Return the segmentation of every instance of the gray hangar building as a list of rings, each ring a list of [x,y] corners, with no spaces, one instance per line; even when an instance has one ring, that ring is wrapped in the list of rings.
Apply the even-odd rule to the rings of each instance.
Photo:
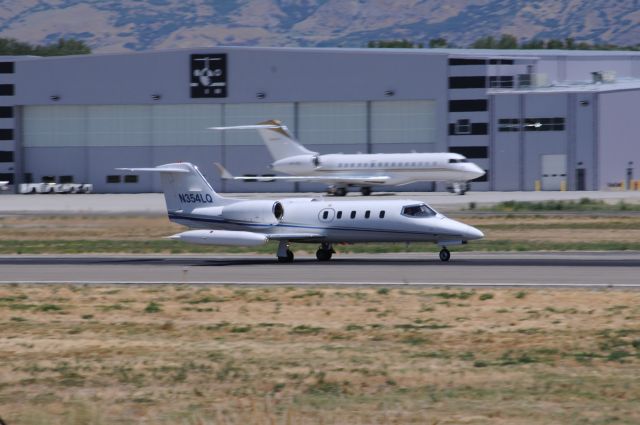
[[[633,167],[640,162],[640,52],[505,50],[214,47],[198,49],[57,57],[0,57],[0,180],[9,180],[15,189],[19,183],[44,181],[93,183],[95,192],[141,192],[160,191],[158,176],[122,174],[115,167],[142,167],[186,160],[197,164],[217,190],[231,192],[322,191],[323,184],[221,181],[212,163],[218,161],[235,175],[269,174],[271,158],[255,130],[216,132],[207,127],[252,124],[270,119],[281,119],[305,146],[321,153],[459,152],[488,171],[485,176],[471,183],[472,191],[593,190],[626,187],[633,178]],[[444,184],[417,183],[391,190],[444,190]]]

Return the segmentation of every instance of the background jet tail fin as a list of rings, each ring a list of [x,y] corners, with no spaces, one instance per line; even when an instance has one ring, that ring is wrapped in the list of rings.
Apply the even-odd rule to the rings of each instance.
[[[258,131],[271,155],[275,161],[293,156],[304,155],[314,155],[318,152],[313,152],[307,149],[299,143],[289,131],[286,125],[278,120],[270,120],[257,124],[270,126],[268,127],[259,128]]]
[[[223,180],[230,180],[234,179],[234,176],[221,164],[217,162],[214,162],[214,166],[217,168],[220,175]]]
[[[256,129],[263,140],[274,161],[293,156],[304,155],[316,155],[317,153],[307,149],[299,143],[289,131],[289,129],[280,120],[269,120],[253,125],[230,126],[224,127],[210,127],[210,129],[221,130]]]
[[[189,212],[196,208],[223,205],[228,204],[231,200],[217,194],[195,165],[186,163],[178,163],[166,164],[151,168],[119,168],[117,169],[132,172],[152,172],[160,174],[161,184],[164,194],[168,212],[181,210],[185,212]]]

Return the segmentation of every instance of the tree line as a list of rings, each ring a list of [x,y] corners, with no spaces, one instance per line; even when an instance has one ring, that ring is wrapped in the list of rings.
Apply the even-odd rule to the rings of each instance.
[[[640,51],[640,44],[629,46],[622,46],[609,43],[590,43],[582,41],[578,42],[573,38],[569,37],[564,39],[536,39],[520,41],[514,36],[509,34],[504,34],[498,38],[491,36],[481,37],[465,48],[475,49],[522,49],[526,50],[545,49],[568,50],[617,50]],[[367,47],[372,48],[424,48],[423,43],[417,43],[405,39],[401,40],[378,40],[368,42]],[[440,37],[429,40],[428,45],[429,48],[459,48],[461,47],[447,41],[445,38]]]
[[[22,42],[12,38],[0,38],[0,55],[13,56],[31,55],[36,56],[61,56],[68,55],[91,54],[91,49],[83,41],[61,38],[55,43],[44,45],[34,45],[26,42]]]

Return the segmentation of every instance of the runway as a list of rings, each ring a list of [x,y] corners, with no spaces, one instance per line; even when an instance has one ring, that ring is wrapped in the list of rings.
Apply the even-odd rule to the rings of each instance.
[[[336,255],[330,262],[320,263],[312,255],[298,255],[292,264],[278,264],[273,256],[259,255],[224,255],[206,256],[158,255],[130,256],[96,255],[81,256],[53,255],[29,256],[0,256],[0,283],[142,284],[196,284],[269,285],[279,284],[294,285],[401,285],[498,287],[503,286],[568,287],[603,288],[640,288],[640,252],[622,252],[564,253],[550,252],[528,253],[453,253],[449,264],[438,261],[436,253]]]

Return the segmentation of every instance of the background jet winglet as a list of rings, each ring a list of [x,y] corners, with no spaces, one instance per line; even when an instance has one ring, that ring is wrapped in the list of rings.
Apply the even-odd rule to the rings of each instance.
[[[227,180],[234,179],[234,176],[221,164],[217,162],[214,162],[215,167],[217,168],[219,172],[222,179]]]

